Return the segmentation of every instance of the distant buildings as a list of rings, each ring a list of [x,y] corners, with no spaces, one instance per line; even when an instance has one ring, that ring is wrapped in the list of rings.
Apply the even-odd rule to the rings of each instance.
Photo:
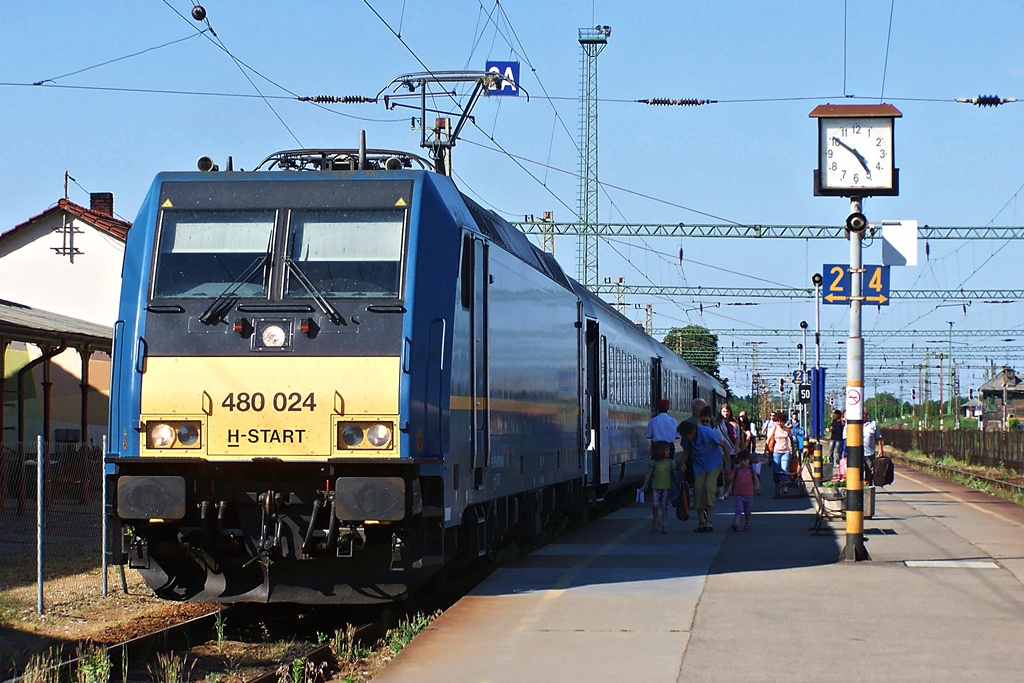
[[[1008,429],[1012,422],[1024,415],[1024,378],[1011,367],[1003,366],[979,387],[980,398],[982,413],[980,426],[986,430],[1001,430]]]

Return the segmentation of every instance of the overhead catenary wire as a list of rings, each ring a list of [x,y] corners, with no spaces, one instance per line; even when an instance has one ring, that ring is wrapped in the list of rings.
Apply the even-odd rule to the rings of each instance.
[[[48,82],[54,84],[58,80],[83,73],[98,68],[129,59],[195,38],[202,35],[203,31],[139,51],[76,70],[57,76],[51,77],[34,82],[32,85],[40,86]]]
[[[247,69],[270,81],[253,69],[239,60],[227,47],[214,30],[204,10],[200,18],[199,13],[193,12],[193,19],[206,23],[212,39],[202,30],[202,35],[219,47],[228,55],[244,77],[250,84],[288,133],[301,148],[303,145],[295,133],[268,99],[264,97],[260,89],[249,75]],[[163,0],[164,4],[191,26],[190,20],[185,17],[167,0]],[[200,7],[197,3],[194,7]]]

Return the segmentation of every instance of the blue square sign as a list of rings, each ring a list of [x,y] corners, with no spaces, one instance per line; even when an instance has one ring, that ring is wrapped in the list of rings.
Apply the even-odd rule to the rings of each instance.
[[[488,95],[495,96],[518,96],[519,88],[520,62],[512,62],[486,61],[486,72],[496,74],[501,77],[488,84]]]

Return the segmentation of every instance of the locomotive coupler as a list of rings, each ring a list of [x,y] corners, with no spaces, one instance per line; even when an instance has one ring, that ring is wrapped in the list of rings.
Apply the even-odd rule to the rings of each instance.
[[[311,511],[309,524],[302,543],[301,550],[306,557],[311,557],[313,549],[312,539],[319,513],[324,504],[322,499],[319,495],[313,502],[313,506]]]
[[[336,553],[337,557],[349,558],[353,556],[355,551],[365,549],[366,539],[365,527],[353,525],[345,527],[340,527],[340,539],[339,539]]]
[[[259,495],[258,500],[261,506],[261,534],[259,542],[259,550],[264,551],[280,548],[283,520],[279,512],[282,499],[282,494],[269,490],[265,493]]]

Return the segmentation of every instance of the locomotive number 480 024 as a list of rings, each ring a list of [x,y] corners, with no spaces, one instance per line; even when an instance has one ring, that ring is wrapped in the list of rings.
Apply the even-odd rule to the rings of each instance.
[[[299,412],[303,410],[315,411],[316,403],[312,392],[303,397],[299,392],[286,393],[278,392],[272,395],[270,405],[276,412]],[[247,412],[262,412],[267,406],[266,396],[260,392],[249,393],[245,392],[232,393],[228,393],[220,405],[230,411]]]

